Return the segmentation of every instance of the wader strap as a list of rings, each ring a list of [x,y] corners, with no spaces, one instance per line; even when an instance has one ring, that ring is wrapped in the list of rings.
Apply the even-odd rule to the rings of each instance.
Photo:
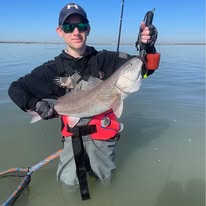
[[[86,158],[85,149],[84,151],[82,136],[85,135],[86,135],[86,127],[89,127],[87,126],[75,126],[74,128],[70,128],[72,133],[73,133],[72,139],[72,143],[74,156],[76,167],[76,171],[79,182],[80,187],[80,191],[82,200],[86,200],[90,199],[89,188],[88,189],[87,177]],[[87,135],[88,133],[90,131],[87,131]]]
[[[79,136],[83,136],[91,134],[98,132],[97,131],[96,125],[84,125],[82,126],[76,126],[73,128],[69,127],[68,125],[67,127],[67,131],[74,134],[78,133]]]

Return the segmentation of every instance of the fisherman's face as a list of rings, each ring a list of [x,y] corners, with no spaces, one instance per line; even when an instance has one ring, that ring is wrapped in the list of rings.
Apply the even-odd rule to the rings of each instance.
[[[70,30],[70,31],[67,30],[62,27],[58,27],[57,30],[57,34],[58,32],[59,36],[63,38],[68,47],[69,47],[76,50],[76,49],[80,49],[85,47],[88,34],[89,34],[90,29],[89,25],[87,25],[87,29],[85,29],[85,25],[80,25],[83,26],[83,30],[79,29],[76,26],[75,28]],[[81,16],[76,14],[68,17],[65,21],[63,26],[68,26],[71,24],[77,24],[82,23],[84,24],[84,22]]]

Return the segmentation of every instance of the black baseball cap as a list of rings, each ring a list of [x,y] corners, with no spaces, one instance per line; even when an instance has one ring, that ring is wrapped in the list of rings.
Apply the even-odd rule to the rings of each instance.
[[[85,21],[85,23],[89,23],[88,18],[87,20],[87,15],[83,8],[75,3],[70,3],[66,5],[62,8],[62,9],[59,16],[59,26],[63,25],[65,21],[70,15],[74,14],[78,14],[83,17],[83,18]]]

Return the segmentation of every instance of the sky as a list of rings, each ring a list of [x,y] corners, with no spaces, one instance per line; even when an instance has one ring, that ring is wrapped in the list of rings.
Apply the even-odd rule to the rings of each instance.
[[[118,38],[122,0],[76,0],[72,1],[58,0],[14,0],[1,1],[0,14],[0,22],[1,28],[0,37],[0,41],[24,41],[57,42],[63,42],[63,40],[57,35],[56,30],[60,10],[69,2],[74,2],[80,5],[86,10],[91,27],[91,31],[87,42],[94,43],[113,43],[117,42]],[[133,43],[136,41],[139,29],[139,25],[144,18],[146,12],[155,8],[155,13],[153,23],[158,30],[158,43],[205,43],[205,0],[124,0],[124,11],[122,21],[121,43]]]

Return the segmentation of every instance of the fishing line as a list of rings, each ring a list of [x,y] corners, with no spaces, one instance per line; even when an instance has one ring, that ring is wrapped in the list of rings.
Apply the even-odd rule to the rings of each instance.
[[[120,19],[119,30],[118,39],[117,48],[117,52],[119,52],[119,48],[121,35],[122,21],[123,17],[124,5],[124,0],[122,0],[121,12]]]

